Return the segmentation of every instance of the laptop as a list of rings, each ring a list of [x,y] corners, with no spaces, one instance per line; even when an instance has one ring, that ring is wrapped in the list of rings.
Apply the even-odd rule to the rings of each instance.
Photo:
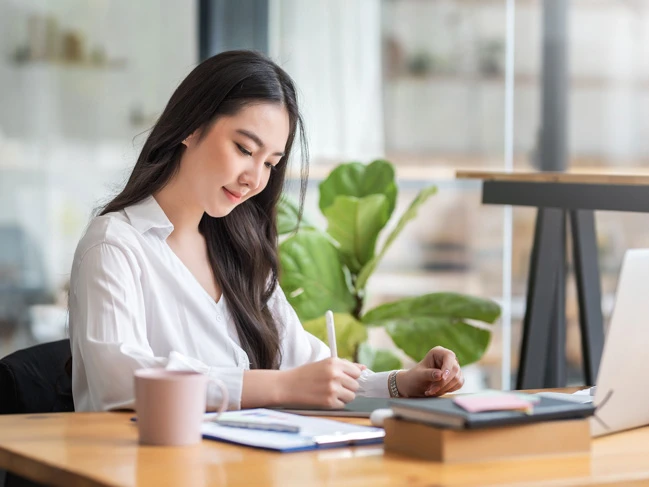
[[[540,393],[540,395],[584,402],[592,401],[596,408],[595,415],[590,418],[591,436],[596,437],[642,426],[649,425],[649,376],[645,368],[649,354],[649,249],[632,249],[625,253],[618,282],[615,303],[610,320],[595,388],[575,394]]]

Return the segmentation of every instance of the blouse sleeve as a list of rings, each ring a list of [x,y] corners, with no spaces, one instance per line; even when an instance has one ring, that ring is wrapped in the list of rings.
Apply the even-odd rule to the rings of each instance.
[[[230,399],[229,408],[234,409],[240,408],[243,373],[242,369],[212,367],[196,359],[173,351],[167,356],[155,356],[148,340],[148,335],[151,331],[147,326],[143,293],[139,266],[134,256],[127,250],[112,244],[102,243],[88,249],[72,272],[70,299],[70,331],[73,360],[73,394],[76,410],[95,411],[134,408],[134,371],[141,368],[158,367],[170,370],[190,370],[200,372],[223,381],[228,388]],[[221,401],[220,390],[211,383],[208,388],[206,409],[217,409]]]

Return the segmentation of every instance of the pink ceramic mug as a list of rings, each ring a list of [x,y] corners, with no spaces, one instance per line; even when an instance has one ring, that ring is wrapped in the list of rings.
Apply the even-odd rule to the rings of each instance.
[[[135,370],[135,394],[139,443],[143,445],[155,445],[180,446],[196,444],[201,441],[201,425],[206,407],[207,384],[212,381],[221,389],[222,401],[218,413],[224,412],[228,405],[228,392],[224,382],[197,372],[187,371],[173,371],[157,368]]]

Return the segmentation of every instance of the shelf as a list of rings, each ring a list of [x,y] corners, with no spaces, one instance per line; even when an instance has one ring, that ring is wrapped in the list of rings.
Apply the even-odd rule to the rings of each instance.
[[[459,187],[480,187],[480,183],[458,180],[456,176],[456,171],[504,171],[504,156],[493,155],[473,156],[443,155],[445,154],[430,155],[415,153],[392,152],[383,157],[395,165],[397,183],[449,183]],[[649,159],[627,159],[614,162],[605,158],[572,156],[569,161],[569,173],[593,173],[603,175],[617,174],[638,175],[649,175]],[[325,179],[334,168],[345,161],[323,158],[311,160],[309,171],[309,182],[318,182]],[[531,172],[536,170],[529,163],[527,155],[515,155],[514,170]],[[295,160],[289,166],[287,173],[287,178],[294,181],[300,178],[300,166],[299,161]],[[372,162],[368,160],[363,162]]]
[[[103,180],[110,184],[114,182],[121,182],[127,178],[131,168],[126,166],[122,167],[95,166],[73,167],[49,167],[27,166],[18,167],[14,166],[0,166],[0,182],[3,184],[16,184],[28,182],[35,184],[39,184],[45,182],[49,184],[62,184],[82,177],[94,180]]]
[[[482,74],[440,73],[433,73],[418,75],[406,73],[384,78],[387,83],[395,84],[405,82],[424,84],[440,82],[454,82],[467,84],[478,83],[505,85],[505,74],[486,75]],[[619,79],[603,76],[588,76],[581,75],[569,77],[570,87],[584,89],[608,89],[618,87],[649,90],[649,79]],[[539,86],[541,82],[541,74],[519,73],[514,76],[514,86]]]
[[[578,9],[589,10],[594,8],[604,10],[615,8],[627,8],[629,12],[634,14],[642,10],[642,0],[632,0],[625,2],[621,2],[618,0],[579,0],[581,1],[571,3],[571,9]],[[503,0],[455,0],[450,4],[486,7],[496,7],[503,11],[507,11]],[[524,6],[542,9],[543,0],[516,0],[516,7]],[[421,0],[392,0],[388,3],[397,4],[417,4],[422,3]]]
[[[47,67],[68,69],[72,69],[76,68],[90,70],[107,71],[122,70],[127,64],[125,59],[113,59],[100,63],[95,63],[87,61],[77,61],[51,60],[33,60],[17,61],[13,60],[9,63],[17,68],[38,67]]]

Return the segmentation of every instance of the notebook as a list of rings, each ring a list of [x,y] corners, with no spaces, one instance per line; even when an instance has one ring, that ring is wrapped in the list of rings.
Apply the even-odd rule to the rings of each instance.
[[[228,442],[246,446],[283,452],[291,452],[352,445],[360,445],[382,443],[385,434],[383,429],[373,427],[350,424],[322,418],[316,418],[292,414],[274,410],[258,408],[239,411],[226,412],[221,415],[219,419],[238,419],[245,415],[254,415],[259,419],[290,424],[298,427],[299,432],[295,433],[249,429],[221,425],[215,422],[209,421],[209,413],[201,426],[202,438]]]
[[[470,429],[538,422],[549,420],[572,419],[584,418],[593,415],[595,409],[592,404],[584,404],[552,398],[542,397],[529,412],[505,410],[476,412],[468,412],[455,403],[453,398],[403,399],[397,402],[390,401],[390,405],[396,417],[428,424],[444,428],[457,429]]]

